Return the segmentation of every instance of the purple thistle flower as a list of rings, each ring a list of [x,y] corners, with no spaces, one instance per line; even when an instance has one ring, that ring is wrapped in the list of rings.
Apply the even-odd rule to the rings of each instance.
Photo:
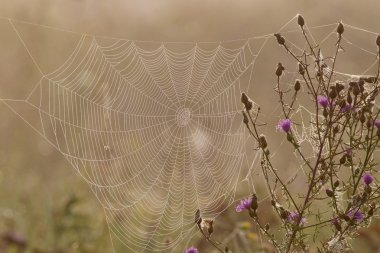
[[[298,212],[291,212],[288,217],[287,220],[288,222],[297,223],[299,219],[299,217],[300,217]],[[304,225],[307,222],[305,218],[301,218],[301,220],[299,222],[300,225]]]
[[[361,211],[359,210],[358,209],[355,213],[355,209],[354,211],[353,209],[349,211],[348,216],[352,219],[356,220],[357,223],[361,223],[363,221],[364,217]]]
[[[373,176],[369,173],[365,173],[363,176],[363,181],[366,185],[370,185],[373,181],[374,180]]]
[[[282,119],[284,120],[280,120],[278,124],[277,128],[287,133],[289,132],[292,126],[292,121],[289,119]]]
[[[352,108],[353,107],[349,104],[346,105],[340,109],[340,112],[345,113],[351,110]]]
[[[376,119],[374,122],[374,124],[379,130],[380,128],[380,119]]]
[[[321,95],[317,97],[318,103],[324,108],[326,108],[329,104],[329,99],[327,97],[323,96],[322,97]]]
[[[252,203],[252,198],[249,198],[241,200],[239,204],[237,205],[235,210],[237,211],[235,212],[241,212],[245,210],[249,210]]]
[[[188,248],[185,252],[186,253],[199,253],[198,249],[194,247],[190,247],[192,248]]]

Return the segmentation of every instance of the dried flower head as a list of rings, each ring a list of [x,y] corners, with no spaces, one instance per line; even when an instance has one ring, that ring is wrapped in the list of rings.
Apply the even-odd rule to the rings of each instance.
[[[370,185],[374,180],[373,176],[371,174],[367,172],[367,174],[366,172],[363,176],[363,181],[366,185]]]
[[[197,248],[193,247],[186,249],[185,253],[199,253],[199,250]]]
[[[242,200],[241,200],[239,204],[235,207],[236,212],[241,212],[245,210],[249,210],[251,206],[252,202],[252,198],[247,198]]]
[[[292,122],[290,119],[282,119],[284,120],[280,120],[278,124],[277,128],[287,133],[289,132],[291,128],[293,123]]]

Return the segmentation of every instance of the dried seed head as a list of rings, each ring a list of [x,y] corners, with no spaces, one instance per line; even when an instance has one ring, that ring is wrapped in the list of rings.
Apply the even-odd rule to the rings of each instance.
[[[304,26],[305,22],[303,17],[301,16],[303,15],[298,14],[298,25],[302,28]]]
[[[379,48],[380,50],[380,34],[379,34],[376,39],[376,44]]]
[[[241,96],[241,102],[244,104],[246,104],[249,100],[248,96],[243,92]]]
[[[305,70],[303,66],[301,65],[303,64],[298,63],[298,72],[299,74],[304,75],[305,74]]]
[[[275,33],[274,36],[276,37],[277,41],[280,45],[284,45],[285,43],[285,39],[281,34],[277,33]]]
[[[282,74],[285,69],[282,64],[282,63],[279,62],[277,66],[276,72],[275,72],[278,77],[282,75]]]
[[[295,82],[294,86],[294,90],[297,92],[300,90],[301,86],[300,81],[297,79]]]
[[[342,22],[339,22],[338,26],[336,32],[337,30],[338,35],[341,36],[343,34],[344,30],[344,26]]]
[[[259,146],[263,149],[267,148],[267,143],[265,135],[261,134],[259,137]]]
[[[253,107],[253,103],[245,93],[242,93],[241,97],[241,101],[244,105],[247,111],[250,111]]]

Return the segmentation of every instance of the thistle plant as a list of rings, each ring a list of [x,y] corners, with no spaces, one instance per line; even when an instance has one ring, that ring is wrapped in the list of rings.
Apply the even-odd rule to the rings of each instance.
[[[260,196],[256,193],[249,198],[241,200],[235,208],[238,216],[245,212],[270,243],[274,252],[307,252],[313,249],[319,252],[345,252],[351,249],[351,240],[357,236],[360,229],[368,226],[378,210],[380,195],[379,173],[375,153],[379,149],[380,135],[380,110],[375,104],[379,92],[380,52],[380,34],[374,42],[377,49],[377,71],[371,76],[361,76],[344,81],[336,80],[336,64],[343,49],[344,24],[339,22],[336,29],[337,37],[333,55],[323,58],[320,46],[312,43],[306,30],[304,18],[300,14],[297,21],[304,40],[307,46],[301,55],[297,55],[288,44],[285,36],[278,33],[273,36],[295,65],[288,66],[278,63],[275,73],[275,91],[281,104],[282,118],[276,127],[284,134],[289,146],[300,160],[305,173],[305,192],[292,192],[289,186],[293,181],[281,177],[271,157],[271,146],[258,123],[260,119],[260,110],[253,110],[253,103],[246,93],[241,95],[243,121],[254,140],[258,151],[261,155],[261,169],[269,195],[273,213],[278,219],[277,224],[263,224],[263,213],[271,212],[268,210],[260,210]],[[312,100],[312,132],[310,138],[316,148],[310,154],[299,140],[295,130],[298,121],[292,118],[303,97]],[[292,90],[284,90],[281,80],[286,68],[290,69],[295,66],[298,75]],[[198,210],[196,217],[196,225],[208,241],[221,252],[229,252],[228,248],[223,249],[217,242],[211,240],[211,234],[203,232],[207,225],[202,226],[203,221]],[[312,239],[323,229],[324,238],[318,241]]]

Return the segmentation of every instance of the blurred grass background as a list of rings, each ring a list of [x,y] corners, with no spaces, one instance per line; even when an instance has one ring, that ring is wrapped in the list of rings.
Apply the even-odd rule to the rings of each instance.
[[[83,0],[15,0],[0,2],[0,16],[79,32],[113,37],[143,40],[172,41],[210,41],[242,38],[273,32],[298,13],[302,13],[306,20],[315,25],[332,23],[343,20],[351,24],[374,31],[380,31],[380,20],[378,12],[380,5],[379,0],[365,1],[343,0],[329,1],[273,0],[269,1],[243,0],[234,1],[224,0],[195,0],[191,1],[173,0],[156,1],[148,0],[111,0],[107,1]],[[62,156],[4,105],[0,105],[0,252],[68,252],[111,252],[111,243],[102,209],[87,185],[76,173]],[[10,84],[23,83],[28,87],[26,80],[31,80],[36,71],[21,58],[13,57],[0,60],[0,85],[3,96]],[[221,217],[223,234],[229,234],[236,227],[255,243],[258,237],[243,223],[236,224],[236,216],[232,209]],[[376,252],[380,246],[376,240],[380,234],[377,226],[363,232],[358,244],[364,252]],[[47,59],[47,66],[51,57],[41,50],[36,59]],[[6,45],[1,41],[5,34],[0,34],[0,52],[7,52]],[[38,40],[42,49],[50,45],[49,40]],[[115,243],[114,247],[116,252],[124,252],[122,246]],[[200,247],[209,252],[205,243],[200,241]],[[67,56],[66,52],[61,56],[57,51],[57,58]],[[239,216],[239,222],[244,222],[245,217]]]

